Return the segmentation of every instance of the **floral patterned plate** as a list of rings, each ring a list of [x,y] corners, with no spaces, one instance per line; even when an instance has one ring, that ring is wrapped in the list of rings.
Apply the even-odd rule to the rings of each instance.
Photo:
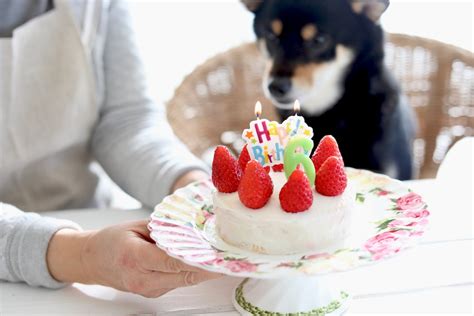
[[[347,168],[348,179],[356,189],[356,205],[351,235],[344,249],[334,249],[319,253],[309,253],[286,256],[263,255],[243,250],[227,244],[217,236],[213,211],[212,198],[213,186],[211,182],[197,182],[177,191],[163,200],[163,202],[156,206],[149,224],[151,235],[158,247],[164,250],[171,256],[179,259],[190,265],[196,266],[207,270],[241,277],[262,278],[277,278],[294,274],[306,274],[315,275],[348,270],[389,257],[414,244],[424,232],[428,222],[429,212],[421,197],[409,189],[401,182],[382,175],[363,170]]]

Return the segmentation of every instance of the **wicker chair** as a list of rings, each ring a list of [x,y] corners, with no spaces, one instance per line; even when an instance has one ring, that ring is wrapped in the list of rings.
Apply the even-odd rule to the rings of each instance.
[[[389,34],[386,46],[386,62],[400,82],[418,116],[419,122],[418,136],[414,144],[415,167],[419,178],[435,177],[438,167],[451,145],[460,138],[474,135],[474,58],[471,52],[433,40],[400,34]],[[168,118],[178,137],[184,141],[195,154],[201,156],[210,148],[222,143],[233,145],[236,151],[240,150],[239,134],[254,117],[253,110],[256,100],[263,102],[263,116],[270,119],[278,119],[270,101],[263,96],[261,78],[265,63],[254,43],[242,45],[215,56],[196,68],[181,84],[176,90],[174,96],[168,104]]]

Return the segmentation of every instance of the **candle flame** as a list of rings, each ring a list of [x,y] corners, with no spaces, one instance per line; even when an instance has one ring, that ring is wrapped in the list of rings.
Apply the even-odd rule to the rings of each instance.
[[[294,105],[294,110],[295,114],[299,114],[301,109],[300,102],[297,100],[295,100]]]
[[[258,102],[257,100],[255,107],[255,114],[257,118],[261,118],[260,117],[262,113],[262,105],[259,100]]]

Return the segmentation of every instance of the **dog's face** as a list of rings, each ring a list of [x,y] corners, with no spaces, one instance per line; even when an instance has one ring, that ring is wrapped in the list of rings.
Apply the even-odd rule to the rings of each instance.
[[[388,5],[388,0],[242,0],[249,10],[255,13],[254,28],[260,48],[268,58],[267,66],[263,80],[265,94],[272,100],[277,107],[291,110],[293,102],[297,99],[301,102],[304,111],[310,114],[318,114],[325,111],[338,101],[342,94],[344,77],[349,67],[374,37],[374,30],[380,29],[377,22]]]

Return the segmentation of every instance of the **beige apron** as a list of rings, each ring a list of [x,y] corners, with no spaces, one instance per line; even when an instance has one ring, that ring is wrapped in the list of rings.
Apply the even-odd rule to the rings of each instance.
[[[66,0],[56,0],[54,9],[26,23],[15,30],[11,38],[0,38],[0,201],[11,204],[28,211],[38,211],[90,206],[98,181],[97,176],[90,170],[91,156],[89,146],[89,141],[98,117],[95,86],[91,64],[89,57],[93,41],[94,27],[97,23],[99,8],[96,4],[101,1],[86,1],[84,24],[81,31],[75,22]]]

